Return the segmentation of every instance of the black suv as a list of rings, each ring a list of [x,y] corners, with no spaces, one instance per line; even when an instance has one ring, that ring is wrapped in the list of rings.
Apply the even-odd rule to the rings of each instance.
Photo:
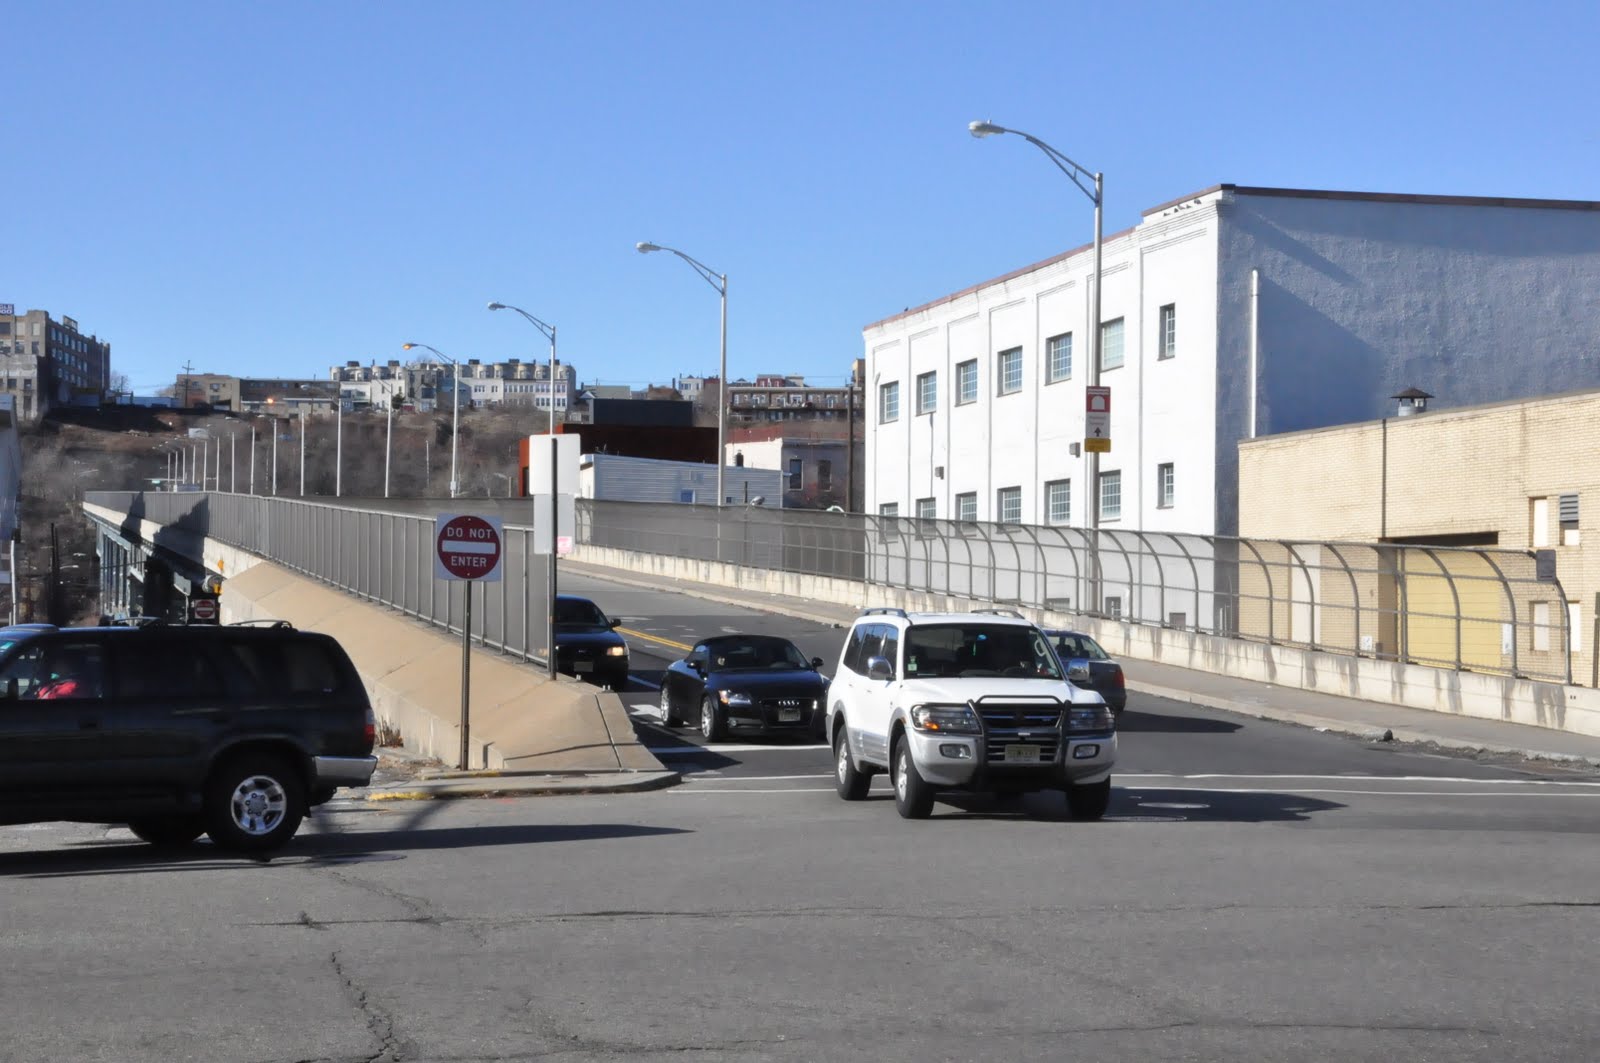
[[[158,845],[185,845],[205,832],[219,846],[238,851],[263,852],[288,843],[309,808],[330,800],[337,787],[367,785],[374,770],[375,719],[359,674],[335,639],[278,623],[271,626],[151,626],[0,631],[0,825],[62,820],[127,825],[138,837]]]

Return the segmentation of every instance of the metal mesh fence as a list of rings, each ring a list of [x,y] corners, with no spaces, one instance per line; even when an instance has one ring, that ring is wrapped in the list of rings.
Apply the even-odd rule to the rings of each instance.
[[[1184,534],[900,518],[812,511],[578,500],[576,538],[580,544],[758,569],[810,575],[1377,659],[1571,682],[1575,655],[1563,588],[1527,551],[1361,543],[1272,541]],[[286,500],[243,495],[94,492],[86,501],[205,534],[439,626],[460,630],[462,585],[434,580],[432,525],[437,512],[460,509],[502,516],[507,536],[504,582],[487,585],[477,612],[482,643],[531,659],[541,659],[546,596],[544,565],[533,558],[531,500]]]

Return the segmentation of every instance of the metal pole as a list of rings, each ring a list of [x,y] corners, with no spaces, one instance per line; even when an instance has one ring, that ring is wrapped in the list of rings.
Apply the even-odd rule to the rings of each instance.
[[[341,385],[337,398],[338,406],[336,425],[336,497],[342,497],[342,414],[343,402]]]
[[[301,437],[300,444],[300,474],[299,495],[304,498],[305,492],[305,467],[307,434],[306,433],[306,406],[302,403],[299,410],[300,414]]]
[[[557,358],[556,357],[556,332],[555,327],[551,325],[549,334],[550,340],[550,374],[549,389],[548,430],[551,435],[555,435],[555,379]]]
[[[457,452],[459,409],[459,364],[452,362],[452,382],[453,404],[451,451],[450,497],[457,498],[458,486],[458,475]]]
[[[236,470],[237,448],[237,432],[230,432],[230,493],[236,493]]]
[[[557,544],[559,521],[559,468],[557,439],[553,431],[550,435],[551,443],[550,520],[549,560],[548,565],[549,598],[548,646],[548,675],[553,681],[557,676],[556,625],[557,573]]]
[[[393,405],[393,395],[391,391],[389,398],[387,416],[384,485],[384,497],[388,498],[390,494],[390,474],[392,451]]]
[[[1094,203],[1093,281],[1091,333],[1090,384],[1098,386],[1100,382],[1102,353],[1102,252],[1103,174],[1096,171]],[[1090,592],[1093,599],[1088,603],[1090,615],[1098,615],[1104,607],[1101,579],[1100,545],[1098,535],[1101,518],[1100,455],[1098,451],[1089,452],[1090,526],[1093,530]]]
[[[251,428],[250,465],[248,483],[249,495],[255,496],[255,491],[256,451],[257,431],[256,424],[252,421]]]
[[[202,441],[200,445],[200,467],[199,486],[201,491],[205,492],[208,478],[210,453],[206,442]]]
[[[724,477],[726,438],[726,425],[729,396],[727,373],[727,274],[720,274],[721,290],[718,436],[716,460],[717,506],[722,507],[725,501],[724,486]]]
[[[462,653],[461,702],[461,736],[459,769],[463,771],[469,770],[470,704],[470,640],[472,613],[472,600],[473,580],[464,580],[465,605],[463,621]]]
[[[9,572],[11,579],[11,587],[10,623],[14,626],[18,623],[18,600],[20,589],[20,578],[17,568],[16,558],[17,550],[17,540],[14,535],[9,542]]]
[[[272,418],[273,422],[272,447],[272,464],[271,493],[275,498],[278,493],[278,437],[281,431],[281,426],[275,414]]]

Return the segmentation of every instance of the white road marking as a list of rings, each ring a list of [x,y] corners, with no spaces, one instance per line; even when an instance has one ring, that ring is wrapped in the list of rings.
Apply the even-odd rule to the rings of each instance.
[[[823,744],[789,745],[741,744],[729,744],[723,743],[710,746],[683,745],[669,746],[645,746],[646,749],[655,754],[680,755],[699,753],[737,753],[787,751],[825,750],[830,748]]]
[[[1332,788],[1285,788],[1281,791],[1274,788],[1242,788],[1139,786],[1113,783],[1116,788],[1133,791],[1188,792],[1198,793],[1247,794],[1282,792],[1292,795],[1332,794],[1341,795],[1364,795],[1394,797],[1492,797],[1505,798],[1516,797],[1557,798],[1600,798],[1600,793],[1478,791],[1378,790]]]
[[[805,775],[753,776],[720,776],[713,778],[703,778],[700,774],[687,776],[683,779],[683,783],[696,782],[708,782],[731,783],[804,780],[809,779],[827,779],[832,778],[831,772]]]
[[[698,790],[693,788],[673,787],[658,792],[665,794],[708,794],[731,795],[797,793],[835,793],[835,787],[808,788],[787,788],[757,789],[753,788],[714,790]]]
[[[1261,774],[1170,774],[1168,773],[1118,773],[1115,778],[1128,779],[1233,780],[1283,779],[1344,782],[1419,782],[1498,786],[1547,786],[1600,788],[1600,782],[1592,781],[1533,779],[1477,779],[1462,777],[1363,775],[1353,774],[1335,775]]]

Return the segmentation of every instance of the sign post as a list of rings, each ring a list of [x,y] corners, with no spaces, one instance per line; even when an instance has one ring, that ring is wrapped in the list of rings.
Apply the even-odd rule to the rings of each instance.
[[[477,582],[497,582],[502,579],[503,531],[500,519],[467,514],[440,514],[436,519],[436,578],[465,582],[464,592],[465,600],[462,637],[462,671],[459,769],[469,771],[470,705],[470,642],[472,615],[472,585]]]
[[[1108,453],[1111,449],[1109,425],[1111,399],[1110,386],[1092,385],[1086,388],[1086,415],[1084,448],[1087,453]],[[1097,486],[1090,484],[1090,490],[1097,490]]]
[[[558,555],[569,552],[573,531],[573,497],[576,493],[579,470],[581,441],[579,435],[553,434],[529,438],[529,488],[535,499],[535,529],[545,523],[544,514],[548,512],[548,533],[536,536],[536,552],[548,554],[548,587],[547,664],[549,676],[553,679],[559,674],[556,647],[556,603],[558,583]],[[540,458],[541,440],[548,440],[548,464]],[[540,496],[548,496],[548,505],[540,505]]]

